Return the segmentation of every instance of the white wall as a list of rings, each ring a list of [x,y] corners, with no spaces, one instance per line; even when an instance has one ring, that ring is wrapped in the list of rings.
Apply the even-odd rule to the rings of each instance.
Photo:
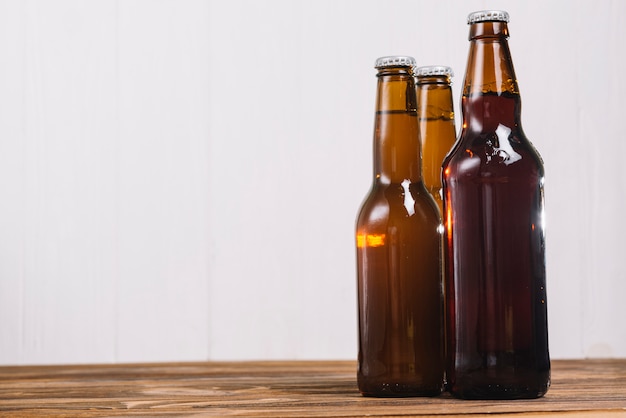
[[[626,151],[622,125],[626,107],[625,2],[617,0],[574,1],[452,1],[233,0],[225,1],[82,0],[0,1],[0,364],[158,361],[175,360],[356,358],[356,300],[353,237],[354,216],[371,182],[371,146],[375,84],[373,62],[379,55],[413,54],[421,64],[449,64],[456,70],[455,99],[459,98],[468,46],[465,18],[470,11],[502,7],[511,13],[511,47],[524,103],[524,128],[544,158],[547,176],[550,343],[553,358],[626,357],[626,311],[622,237],[626,235],[626,175],[621,166]]]

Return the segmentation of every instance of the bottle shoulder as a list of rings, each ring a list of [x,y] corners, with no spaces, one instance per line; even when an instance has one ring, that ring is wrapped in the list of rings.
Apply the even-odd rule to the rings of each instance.
[[[402,222],[429,222],[435,224],[440,223],[440,217],[438,207],[432,196],[421,181],[413,183],[406,181],[402,183],[384,183],[374,182],[360,209],[357,221],[358,225],[382,223],[386,224],[391,221]]]
[[[452,150],[446,157],[443,164],[444,169],[457,176],[477,175],[484,176],[494,175],[513,176],[517,174],[524,176],[531,174],[543,177],[544,172],[543,163],[541,156],[520,128],[513,130],[502,126],[494,131],[480,132],[464,129]]]

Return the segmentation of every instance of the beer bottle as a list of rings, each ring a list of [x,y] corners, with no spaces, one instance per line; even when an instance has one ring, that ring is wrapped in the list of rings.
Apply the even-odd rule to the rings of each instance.
[[[417,89],[417,107],[422,155],[422,170],[424,184],[437,203],[442,214],[443,212],[441,172],[443,160],[454,144],[456,139],[456,135],[451,84],[452,68],[444,66],[425,66],[415,69]]]
[[[544,229],[544,170],[542,160],[523,132],[520,119],[521,107],[520,96],[508,44],[508,13],[501,11],[481,11],[468,16],[470,48],[462,95],[463,126],[458,140],[443,165],[444,206],[448,357],[448,389],[456,397],[474,399],[508,399],[541,397],[547,392],[550,382],[550,363],[548,350]]]
[[[375,62],[378,73],[374,137],[374,172],[372,188],[361,207],[356,224],[356,233],[359,321],[358,388],[363,395],[385,397],[432,396],[440,394],[443,389],[445,365],[443,336],[444,328],[443,313],[441,235],[438,229],[440,218],[436,204],[422,182],[421,174],[415,82],[413,72],[414,58],[397,56],[380,58]]]

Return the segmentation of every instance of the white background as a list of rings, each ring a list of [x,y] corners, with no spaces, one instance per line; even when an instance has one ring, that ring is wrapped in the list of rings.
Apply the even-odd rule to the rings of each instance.
[[[448,64],[456,70],[454,97],[458,105],[468,49],[466,17],[470,11],[502,7],[510,12],[511,47],[523,100],[523,120],[526,133],[542,154],[546,169],[549,321],[552,358],[626,357],[626,275],[624,246],[626,201],[624,118],[626,114],[626,2],[615,0],[504,1],[242,0],[214,1],[98,0],[0,1],[0,364],[166,361],[242,359],[356,359],[356,289],[353,228],[356,212],[370,185],[375,78],[374,60],[381,55],[406,54],[415,56],[420,64]]]

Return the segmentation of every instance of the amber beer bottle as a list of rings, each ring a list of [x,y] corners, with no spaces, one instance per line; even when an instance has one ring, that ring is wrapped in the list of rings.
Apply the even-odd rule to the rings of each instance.
[[[550,363],[548,349],[544,231],[543,227],[544,199],[543,191],[544,175],[542,160],[523,132],[520,120],[521,101],[508,44],[508,13],[499,11],[484,11],[470,14],[467,21],[470,26],[470,49],[462,96],[463,127],[458,140],[443,164],[446,281],[448,356],[448,389],[455,397],[475,399],[505,399],[542,397],[548,389],[550,382]]]
[[[443,160],[456,141],[456,135],[451,84],[453,73],[451,67],[441,66],[424,66],[415,69],[417,92],[417,107],[422,155],[422,170],[424,184],[437,203],[439,209],[443,214],[442,185],[441,174]]]
[[[372,187],[357,216],[356,229],[359,323],[358,388],[364,396],[394,397],[439,395],[443,389],[445,366],[443,334],[444,330],[443,312],[441,235],[438,229],[440,218],[436,204],[424,186],[421,175],[415,83],[412,68],[415,64],[412,57],[381,57],[376,63],[378,81],[374,136],[374,175]]]

